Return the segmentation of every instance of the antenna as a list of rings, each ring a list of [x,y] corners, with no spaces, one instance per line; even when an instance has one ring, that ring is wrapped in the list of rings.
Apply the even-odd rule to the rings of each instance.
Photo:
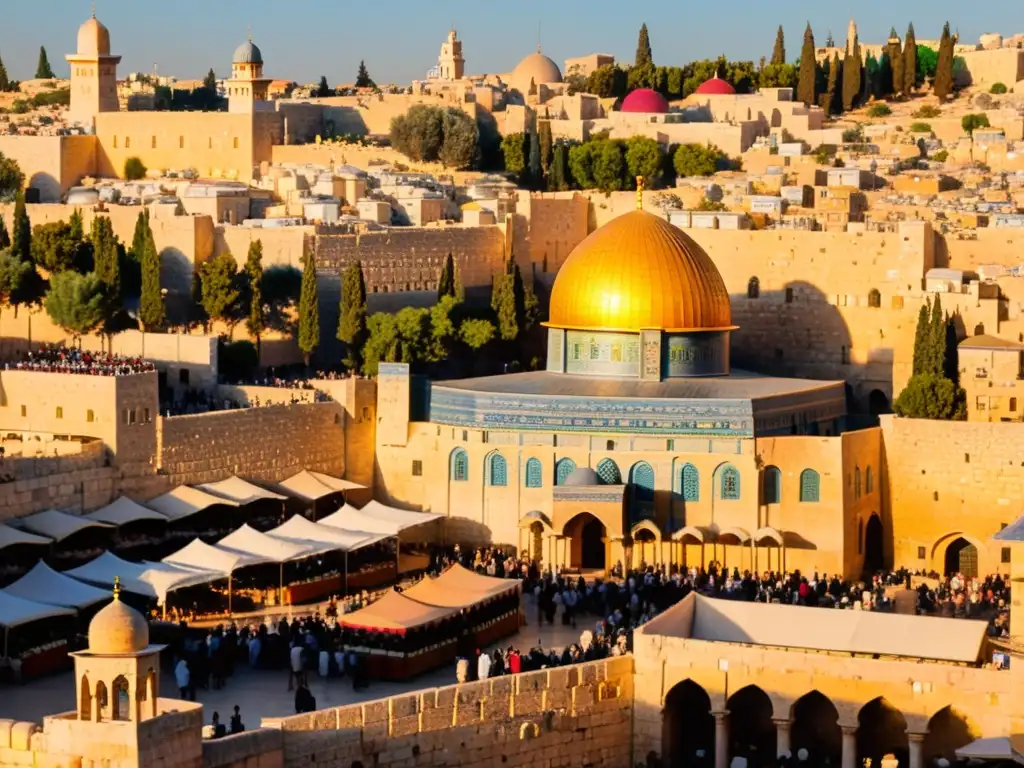
[[[250,43],[252,42],[252,28],[250,23],[247,28],[247,38]]]
[[[644,178],[641,174],[636,177],[637,195],[637,210],[643,210],[643,195],[645,184]]]
[[[92,0],[91,7],[91,16],[94,20],[96,17],[96,5],[95,0]]]
[[[542,36],[542,21],[538,18],[538,25],[537,40],[538,38],[537,52],[540,53],[542,52],[541,38]]]

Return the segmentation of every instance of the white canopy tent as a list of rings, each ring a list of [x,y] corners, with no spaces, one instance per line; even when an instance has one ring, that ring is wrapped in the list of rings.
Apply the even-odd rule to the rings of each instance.
[[[401,525],[401,530],[432,522],[444,516],[440,514],[419,512],[399,509],[385,505],[373,499],[363,507],[361,511],[364,515],[369,515],[375,518],[391,521]]]
[[[52,543],[51,539],[4,525],[0,523],[0,550],[13,546],[27,544],[43,546],[48,546]]]
[[[955,750],[956,755],[959,759],[989,761],[1013,761],[1019,764],[1024,764],[1024,758],[1014,751],[1010,737],[989,737],[978,739],[966,745]]]
[[[346,552],[373,544],[388,537],[383,535],[347,531],[313,522],[300,515],[295,515],[283,524],[267,532],[267,536],[298,544],[307,544],[317,548],[313,554],[339,550]]]
[[[320,524],[348,531],[373,533],[397,537],[402,530],[439,519],[441,515],[425,513],[409,512],[388,507],[373,501],[361,510],[346,504],[336,512],[319,521]]]
[[[17,519],[18,526],[30,532],[49,537],[57,543],[89,527],[110,529],[116,527],[107,523],[91,520],[85,517],[70,514],[57,510],[52,509]]]
[[[146,506],[161,513],[170,520],[180,520],[200,512],[214,505],[238,506],[237,502],[188,486],[179,486],[171,491],[146,502]]]
[[[64,574],[85,582],[111,589],[116,577],[124,589],[133,593],[156,599],[161,604],[165,604],[168,593],[176,589],[208,583],[226,578],[225,574],[216,571],[149,561],[138,563],[126,561],[108,552],[77,568],[64,572]]]
[[[121,496],[112,503],[84,516],[89,520],[116,525],[123,525],[142,520],[153,520],[166,522],[168,518],[164,515],[132,500],[125,496]]]
[[[237,504],[242,505],[262,500],[272,500],[285,501],[287,497],[248,482],[236,476],[232,476],[221,481],[199,485],[198,489],[218,497],[227,499]]]
[[[312,471],[307,471],[310,476],[319,482],[335,491],[363,490],[367,487],[356,482],[333,477],[323,473]]]
[[[8,657],[8,650],[9,630],[13,628],[39,620],[59,616],[75,616],[75,611],[71,609],[28,600],[0,591],[0,625],[4,630],[4,638],[3,657]]]
[[[296,498],[311,502],[315,502],[326,497],[339,492],[339,490],[331,487],[315,477],[312,472],[304,470],[279,483],[277,487],[283,492]]]
[[[197,538],[179,550],[164,558],[161,562],[180,567],[195,569],[208,569],[222,574],[222,578],[228,576],[235,570],[242,567],[270,562],[268,558],[240,551],[223,548],[218,545],[209,545]]]
[[[218,541],[217,547],[261,559],[262,562],[283,563],[308,557],[324,550],[318,549],[313,542],[290,541],[259,532],[246,524]]]
[[[88,585],[53,569],[41,560],[31,570],[19,579],[6,587],[3,591],[9,595],[50,605],[82,610],[112,597],[112,593]]]

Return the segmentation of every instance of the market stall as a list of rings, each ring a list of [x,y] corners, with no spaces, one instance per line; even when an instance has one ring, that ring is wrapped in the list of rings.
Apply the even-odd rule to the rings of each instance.
[[[146,502],[146,506],[162,514],[169,519],[168,529],[169,539],[179,542],[197,537],[210,543],[232,531],[239,523],[238,502],[188,486],[179,486],[171,491]]]
[[[0,628],[3,632],[3,655],[0,659],[0,676],[20,682],[70,667],[69,641],[74,635],[75,613],[73,609],[55,606],[29,600],[0,591]]]
[[[0,523],[0,584],[8,583],[24,574],[42,557],[49,553],[52,540],[46,537],[13,528]]]
[[[284,503],[289,497],[266,489],[233,475],[223,480],[197,486],[198,490],[231,501],[238,506],[240,513],[237,522],[247,524],[260,531],[265,531],[280,522],[284,509]]]
[[[217,545],[208,544],[199,539],[195,539],[187,545],[163,559],[164,563],[181,568],[190,569],[206,569],[219,573],[219,579],[227,579],[226,600],[227,613],[231,614],[234,608],[233,598],[236,574],[238,570],[271,562],[269,558],[257,554],[240,551]],[[221,606],[211,605],[211,612],[219,612]]]
[[[116,526],[53,509],[14,519],[12,524],[27,532],[47,537],[53,541],[50,553],[51,562],[60,567],[71,567],[85,562],[108,548],[116,531]]]
[[[117,530],[111,542],[111,550],[122,555],[131,554],[140,559],[159,557],[166,553],[161,550],[166,542],[169,519],[161,513],[147,507],[125,496],[120,496],[110,504],[84,516],[87,519],[97,522],[117,525]]]
[[[278,488],[285,494],[308,504],[314,521],[323,516],[334,512],[346,502],[346,491],[365,490],[365,486],[353,482],[332,477],[328,475],[307,470],[303,470],[278,484]]]

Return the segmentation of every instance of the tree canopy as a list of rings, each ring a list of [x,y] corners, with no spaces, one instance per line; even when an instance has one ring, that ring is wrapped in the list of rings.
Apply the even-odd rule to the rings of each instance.
[[[266,314],[262,292],[263,279],[264,273],[262,262],[263,249],[261,240],[257,239],[250,244],[245,265],[245,273],[248,298],[248,311],[246,319],[246,328],[248,333],[256,339],[256,350],[260,351],[262,335],[266,329]]]
[[[716,147],[697,144],[683,144],[678,147],[673,158],[673,163],[676,173],[682,176],[710,176],[720,169],[723,162],[727,159],[724,153]]]
[[[0,202],[11,202],[21,190],[24,183],[24,175],[20,168],[19,164],[13,159],[7,157],[0,153]]]
[[[361,262],[357,260],[346,267],[342,275],[342,281],[337,338],[345,344],[344,364],[350,370],[356,371],[361,369],[363,364],[363,350],[367,337],[367,303],[365,279]],[[451,289],[454,293],[454,275],[452,275]],[[450,253],[448,257],[448,265],[452,258]]]
[[[35,77],[37,79],[54,79],[55,75],[48,60],[47,52],[44,46],[40,47],[39,55]]]
[[[163,329],[166,321],[163,290],[161,280],[161,258],[149,222],[149,214],[147,210],[142,212],[137,220],[133,248],[140,247],[142,252],[135,251],[135,259],[139,262],[141,270],[141,290],[139,310],[139,320],[144,330],[157,331]]]
[[[53,276],[45,300],[45,310],[54,323],[77,339],[98,329],[106,317],[106,297],[103,281],[94,273],[82,274],[72,271],[64,271]]]
[[[390,129],[391,142],[395,149],[415,161],[440,161],[449,167],[460,169],[469,167],[476,161],[479,132],[476,122],[462,110],[423,104],[412,105],[406,113],[392,119]]]
[[[637,48],[634,65],[637,68],[645,66],[653,66],[654,64],[652,52],[647,25],[643,23],[639,31]]]
[[[775,66],[780,66],[786,64],[786,56],[784,38],[784,32],[781,23],[778,28],[771,58],[770,65]]]
[[[954,63],[954,46],[947,21],[944,27],[940,40],[936,63],[936,69],[933,81],[933,92],[942,102],[951,95],[954,85],[953,71]]]
[[[299,307],[298,346],[303,355],[305,366],[309,366],[311,356],[318,346],[320,341],[319,314],[319,304],[317,291],[315,255],[308,249],[303,258],[303,267]]]
[[[202,306],[210,320],[219,320],[232,327],[239,319],[238,304],[240,295],[236,260],[230,253],[223,253],[203,263],[201,270]]]
[[[373,88],[377,86],[370,76],[364,61],[361,59],[359,66],[355,83],[356,88]]]
[[[797,99],[810,107],[816,104],[816,76],[817,78],[814,39],[810,24],[808,23],[805,31],[801,54],[797,93]]]
[[[912,375],[894,404],[894,410],[898,415],[913,418],[943,419],[948,420],[965,418],[965,393],[959,385],[958,346],[955,319],[942,312],[940,295],[936,294],[934,298],[920,308],[915,334]]]

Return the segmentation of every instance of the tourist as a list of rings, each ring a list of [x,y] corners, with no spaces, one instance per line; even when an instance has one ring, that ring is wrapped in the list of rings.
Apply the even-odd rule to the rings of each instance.
[[[293,690],[294,686],[303,677],[304,663],[303,657],[304,651],[304,646],[301,639],[295,639],[291,642],[289,656],[289,672],[288,691]]]
[[[295,712],[299,714],[315,711],[316,707],[316,700],[308,688],[304,677],[299,676],[298,681],[298,685],[295,695]]]
[[[477,677],[480,681],[488,679],[492,663],[491,657],[488,653],[482,652],[478,648],[477,652],[478,656],[477,665]]]
[[[235,734],[243,732],[245,728],[241,718],[239,705],[234,705],[234,713],[230,719],[230,733]]]
[[[212,731],[210,738],[216,739],[224,737],[226,734],[225,726],[220,722],[219,713],[214,710],[212,717]]]
[[[194,688],[191,687],[191,678],[189,669],[185,659],[180,659],[175,669],[175,676],[181,699],[195,701],[195,697]]]

